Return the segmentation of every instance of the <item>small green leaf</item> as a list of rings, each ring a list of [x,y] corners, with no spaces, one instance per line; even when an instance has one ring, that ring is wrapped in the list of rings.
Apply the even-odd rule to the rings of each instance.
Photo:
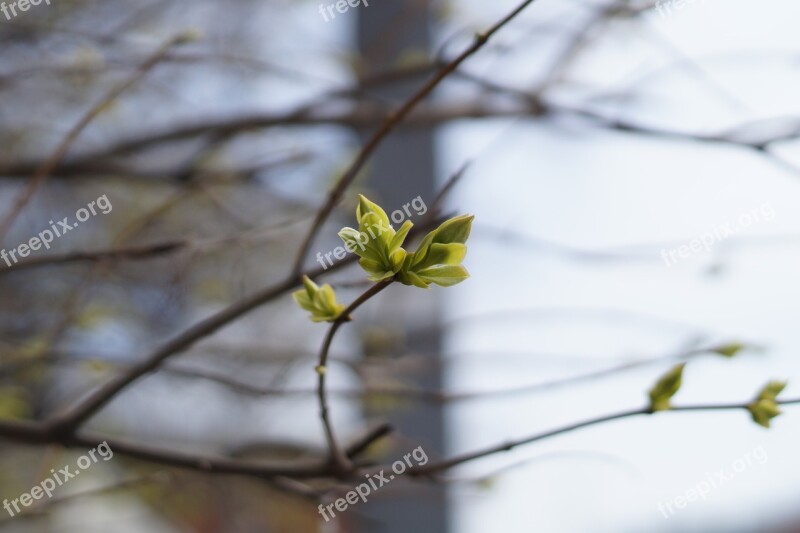
[[[462,215],[448,220],[424,237],[415,253],[415,258],[413,262],[410,266],[415,271],[435,264],[429,256],[431,251],[431,247],[435,244],[449,244],[456,243],[465,244],[471,230],[471,226],[474,216],[468,215]]]
[[[463,215],[446,221],[437,228],[424,237],[416,251],[408,254],[402,268],[398,274],[398,280],[402,283],[428,289],[431,283],[445,287],[451,286],[461,282],[469,277],[469,273],[461,264],[466,255],[467,248],[465,243],[469,236],[474,215]]]
[[[443,287],[447,287],[455,285],[469,278],[469,274],[463,266],[459,265],[437,265],[420,271],[417,273],[420,279],[427,283],[433,283]]]
[[[453,218],[441,224],[437,230],[437,237],[433,242],[448,243],[466,243],[471,231],[471,226],[474,219],[474,215],[462,215]]]
[[[360,241],[361,236],[358,230],[348,227],[341,229],[338,234],[344,243],[347,249],[358,254],[358,251],[365,252],[366,248],[366,244]]]
[[[371,273],[368,277],[369,280],[376,282],[382,281],[393,277],[395,274],[392,269],[386,270],[386,266],[379,262],[364,258],[359,260],[360,265],[367,273]]]
[[[399,249],[402,245],[413,225],[414,224],[409,221],[407,219],[396,233],[389,244],[389,248],[393,251]]]
[[[649,392],[650,402],[650,407],[653,412],[657,411],[668,410],[671,408],[670,399],[677,393],[681,386],[682,382],[682,374],[686,363],[682,363],[675,366],[658,380],[657,382]]]
[[[776,400],[778,395],[786,388],[787,382],[774,380],[769,382],[760,392],[758,398],[760,400]]]
[[[464,260],[467,250],[466,244],[456,243],[445,244],[435,243],[430,246],[426,263],[434,265],[458,265]]]
[[[427,283],[419,277],[416,273],[409,271],[400,271],[398,280],[405,284],[425,289],[429,288],[429,283]]]
[[[360,224],[361,220],[369,214],[374,214],[377,218],[371,222],[384,226],[389,226],[390,222],[388,217],[385,212],[381,207],[367,199],[364,195],[359,195],[359,202],[357,208],[357,218]]]

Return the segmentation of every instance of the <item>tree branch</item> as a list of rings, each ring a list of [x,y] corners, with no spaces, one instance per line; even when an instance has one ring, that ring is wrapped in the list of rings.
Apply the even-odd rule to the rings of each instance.
[[[490,447],[412,469],[409,473],[415,476],[426,476],[450,469],[456,466],[502,452],[510,451],[518,447],[583,428],[621,419],[645,415],[655,414],[648,408],[642,408],[603,416],[575,423],[556,429]],[[715,410],[734,410],[747,409],[750,402],[745,403],[731,404],[676,406],[667,411],[658,412],[681,412]],[[800,404],[800,398],[775,402],[781,405]]]
[[[292,272],[296,274],[302,271],[304,260],[315,237],[347,189],[382,142],[435,88],[469,58],[480,50],[489,42],[490,38],[525,10],[534,0],[524,0],[510,13],[487,30],[476,35],[472,44],[454,59],[440,68],[432,78],[419,89],[397,110],[389,114],[383,124],[367,141],[353,162],[330,191],[327,199],[318,212],[297,254]]]
[[[63,160],[76,140],[89,124],[93,121],[112,103],[142,78],[160,62],[174,46],[185,42],[185,36],[179,36],[171,39],[163,45],[140,66],[133,75],[115,87],[83,116],[79,121],[68,133],[50,157],[38,168],[26,187],[15,200],[9,213],[0,223],[0,242],[2,242],[8,230],[16,218],[33,197],[36,192]]]
[[[329,417],[329,409],[327,400],[326,381],[328,355],[334,337],[339,328],[346,322],[352,319],[351,314],[363,304],[393,283],[394,279],[391,279],[379,282],[374,285],[348,306],[332,324],[327,333],[322,345],[317,368],[318,378],[317,393],[320,410],[320,417],[323,425],[332,463],[342,472],[348,472],[352,470],[352,464],[347,455],[339,448]]]

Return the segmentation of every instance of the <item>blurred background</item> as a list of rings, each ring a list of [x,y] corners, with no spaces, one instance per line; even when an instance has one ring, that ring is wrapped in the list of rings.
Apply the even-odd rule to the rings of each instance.
[[[581,1],[536,0],[450,76],[378,147],[310,246],[303,269],[321,269],[315,257],[341,245],[336,232],[354,224],[356,194],[363,193],[392,211],[419,199],[409,218],[418,228],[456,212],[476,215],[465,264],[473,277],[447,290],[394,286],[367,303],[333,341],[329,377],[333,424],[344,443],[387,421],[396,429],[366,450],[368,461],[388,464],[421,445],[432,462],[647,404],[647,391],[675,362],[688,362],[675,405],[747,403],[770,378],[790,381],[782,397],[797,398],[798,350],[794,321],[800,316],[800,211],[799,5],[788,0],[759,4],[737,0]],[[434,73],[519,4],[511,0],[374,0],[337,10],[335,1],[54,1],[0,18],[0,238],[9,251],[104,195],[112,206],[12,266],[0,263],[0,420],[45,420],[199,322],[286,278],[319,207],[373,132]],[[204,532],[307,531],[446,532],[523,531],[570,532],[799,532],[800,412],[788,405],[768,430],[753,423],[745,409],[680,412],[626,418],[573,431],[461,465],[430,480],[405,476],[326,523],[316,511],[353,487],[337,480],[265,480],[194,472],[116,454],[16,516],[0,511],[0,529],[11,532]],[[179,353],[125,390],[86,424],[94,433],[189,453],[272,461],[321,458],[327,453],[315,394],[317,357],[326,327],[309,321],[285,291]],[[0,499],[15,499],[87,450],[21,444],[0,431]],[[314,278],[333,285],[341,301],[351,302],[369,286],[358,266],[343,264]],[[687,491],[725,475],[702,499],[686,502]],[[743,347],[731,359],[714,352],[730,344]]]

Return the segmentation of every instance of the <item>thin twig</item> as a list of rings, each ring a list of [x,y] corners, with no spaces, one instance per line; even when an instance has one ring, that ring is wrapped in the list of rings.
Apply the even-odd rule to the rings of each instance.
[[[306,255],[316,235],[342,197],[344,193],[366,164],[375,150],[379,147],[384,139],[445,79],[459,68],[461,64],[484,47],[495,34],[514,19],[536,0],[525,0],[502,19],[485,31],[476,35],[472,44],[454,59],[442,67],[398,109],[389,115],[378,130],[370,137],[352,163],[329,192],[327,199],[318,212],[297,254],[292,272],[296,274],[301,273]]]
[[[510,451],[518,447],[572,431],[583,428],[625,418],[655,414],[648,408],[642,408],[603,416],[575,423],[553,430],[497,445],[461,455],[445,460],[418,467],[410,471],[411,475],[418,476],[426,476],[453,468],[453,467],[498,453]],[[676,406],[665,412],[681,412],[715,410],[734,410],[747,409],[750,402],[745,403],[731,404]],[[781,405],[800,404],[800,398],[775,402]]]
[[[353,467],[347,455],[343,453],[337,442],[332,425],[329,418],[329,409],[327,400],[326,381],[326,366],[331,345],[337,331],[344,323],[352,319],[351,314],[363,304],[393,283],[395,279],[391,278],[377,283],[367,290],[344,310],[332,324],[327,333],[321,348],[317,368],[318,378],[317,393],[320,411],[320,416],[324,429],[331,460],[341,472],[349,472]]]
[[[2,242],[7,232],[17,217],[33,197],[36,192],[63,160],[76,140],[89,124],[95,120],[101,113],[127,90],[134,85],[159,63],[174,46],[186,42],[186,37],[182,35],[173,38],[163,45],[140,66],[132,76],[116,86],[83,116],[73,128],[68,133],[53,153],[36,171],[29,181],[27,185],[15,200],[9,213],[0,223],[0,242]]]
[[[63,413],[58,413],[50,420],[58,429],[66,434],[72,433],[125,388],[142,377],[158,369],[164,361],[188,348],[200,340],[210,335],[231,322],[290,291],[302,283],[302,275],[288,277],[282,281],[261,290],[235,303],[213,315],[197,323],[166,343],[139,363],[131,367],[91,393],[75,406]],[[327,268],[319,267],[306,273],[309,277],[314,278],[337,271],[355,262],[358,256],[352,255]],[[440,220],[434,220],[411,230],[410,237],[438,224]]]

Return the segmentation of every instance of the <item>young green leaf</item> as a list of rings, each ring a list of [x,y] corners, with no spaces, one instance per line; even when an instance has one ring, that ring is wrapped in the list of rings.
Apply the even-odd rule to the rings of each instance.
[[[682,363],[675,366],[657,381],[657,382],[649,392],[650,402],[650,408],[653,412],[657,411],[668,410],[671,408],[670,399],[677,393],[681,386],[682,382],[682,374],[686,363]]]
[[[783,382],[775,380],[769,382],[760,392],[758,398],[760,400],[776,400],[777,396],[783,391],[787,384],[787,382]]]
[[[416,252],[407,254],[404,264],[398,275],[398,280],[402,283],[428,289],[431,283],[446,287],[454,285],[463,281],[469,277],[469,273],[461,264],[466,254],[467,250],[465,243],[469,236],[474,215],[463,215],[450,219],[442,224],[423,238]]]

